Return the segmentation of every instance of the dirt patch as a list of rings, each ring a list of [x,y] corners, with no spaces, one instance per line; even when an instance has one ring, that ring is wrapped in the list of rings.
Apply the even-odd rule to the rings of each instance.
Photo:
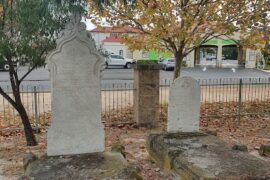
[[[125,124],[127,125],[109,126],[105,126],[106,136],[106,150],[110,150],[111,146],[119,141],[125,148],[125,152],[127,161],[141,170],[141,176],[145,179],[173,179],[171,175],[167,175],[151,161],[148,159],[148,155],[146,151],[145,144],[145,139],[149,131],[143,128],[138,128],[132,124]],[[44,129],[38,134],[36,134],[37,140],[38,138],[39,145],[35,147],[25,147],[25,138],[23,132],[19,131],[14,132],[5,134],[1,133],[0,158],[10,163],[3,165],[3,172],[4,176],[10,179],[14,178],[15,179],[23,174],[23,170],[22,163],[23,158],[28,152],[32,152],[40,156],[46,152],[46,130]]]
[[[133,117],[132,114],[133,110],[132,107],[121,111],[110,112],[112,113],[110,118],[106,118],[106,114],[103,114],[103,122],[105,123],[106,139],[106,149],[109,150],[114,143],[120,142],[125,148],[126,157],[128,162],[137,166],[141,169],[141,176],[145,179],[173,179],[172,175],[167,175],[155,164],[149,160],[145,145],[145,140],[149,133],[154,132],[160,132],[166,130],[167,108],[160,109],[160,119],[158,128],[150,131],[144,128],[138,128],[132,121]],[[208,118],[202,118],[200,124],[202,130],[209,129],[218,133],[216,134],[231,145],[238,144],[243,144],[247,145],[249,151],[257,150],[261,144],[270,144],[270,116],[243,116],[240,120],[236,117]],[[0,134],[0,159],[6,162],[3,167],[5,177],[13,177],[17,177],[23,173],[22,164],[22,160],[26,153],[31,152],[40,156],[46,152],[46,139],[47,127],[45,126],[40,133],[36,135],[39,145],[35,147],[26,147],[24,134],[21,130],[13,131],[2,131]],[[46,117],[50,123],[50,113],[46,115]]]
[[[255,150],[259,149],[261,145],[270,144],[270,117],[255,116],[251,117],[249,116],[245,116],[240,119],[236,118],[227,118],[213,119],[209,119],[205,118],[201,120],[201,125],[202,129],[210,129],[217,132],[218,136],[225,140],[225,141],[231,145],[240,144],[248,145],[247,146],[249,151]]]

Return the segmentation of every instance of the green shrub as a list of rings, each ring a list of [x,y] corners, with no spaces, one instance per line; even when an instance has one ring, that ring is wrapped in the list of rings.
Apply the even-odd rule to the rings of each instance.
[[[137,60],[136,64],[141,65],[145,65],[158,64],[158,60]]]
[[[265,61],[265,65],[264,69],[266,70],[270,70],[270,61],[268,60]]]

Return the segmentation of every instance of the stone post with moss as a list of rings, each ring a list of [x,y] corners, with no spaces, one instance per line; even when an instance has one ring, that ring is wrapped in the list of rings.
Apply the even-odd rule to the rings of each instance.
[[[159,117],[159,89],[160,75],[159,71],[160,69],[160,65],[158,65],[157,61],[147,60],[140,60],[136,62],[138,63],[134,66],[134,84],[135,88],[134,95],[134,114],[135,122],[140,126],[150,127],[154,127],[157,126],[158,121]]]

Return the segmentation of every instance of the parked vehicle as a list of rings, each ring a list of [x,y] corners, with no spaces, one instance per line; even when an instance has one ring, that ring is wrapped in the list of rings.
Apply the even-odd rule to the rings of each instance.
[[[217,59],[215,55],[207,55],[206,57],[206,61],[212,61]]]
[[[5,70],[3,71],[7,71],[11,68],[10,67],[7,62],[8,61],[6,61],[2,59],[0,59],[0,69]]]
[[[108,66],[120,66],[128,69],[132,68],[132,65],[135,64],[136,61],[133,59],[125,58],[119,55],[113,54],[111,54],[107,56],[106,59],[106,68],[108,68]]]
[[[3,59],[0,58],[0,70],[9,71],[10,67],[7,61]],[[13,61],[13,65],[15,68],[19,66],[18,65],[16,61]]]
[[[173,70],[175,66],[175,58],[168,58],[170,59],[165,59],[159,62],[160,66],[161,65],[163,70],[167,71],[168,70]]]

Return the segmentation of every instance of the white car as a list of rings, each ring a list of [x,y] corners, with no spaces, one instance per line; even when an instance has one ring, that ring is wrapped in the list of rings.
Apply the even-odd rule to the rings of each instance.
[[[108,66],[120,66],[128,69],[132,68],[132,65],[135,64],[136,61],[133,59],[125,58],[119,55],[114,54],[110,54],[110,56],[109,54],[107,58],[106,56],[106,68],[108,68]]]
[[[215,55],[207,55],[206,57],[206,61],[212,61],[217,59]]]
[[[175,58],[168,58],[170,59],[165,59],[159,62],[160,66],[161,64],[162,69],[166,71],[169,70],[173,70],[175,66]]]

